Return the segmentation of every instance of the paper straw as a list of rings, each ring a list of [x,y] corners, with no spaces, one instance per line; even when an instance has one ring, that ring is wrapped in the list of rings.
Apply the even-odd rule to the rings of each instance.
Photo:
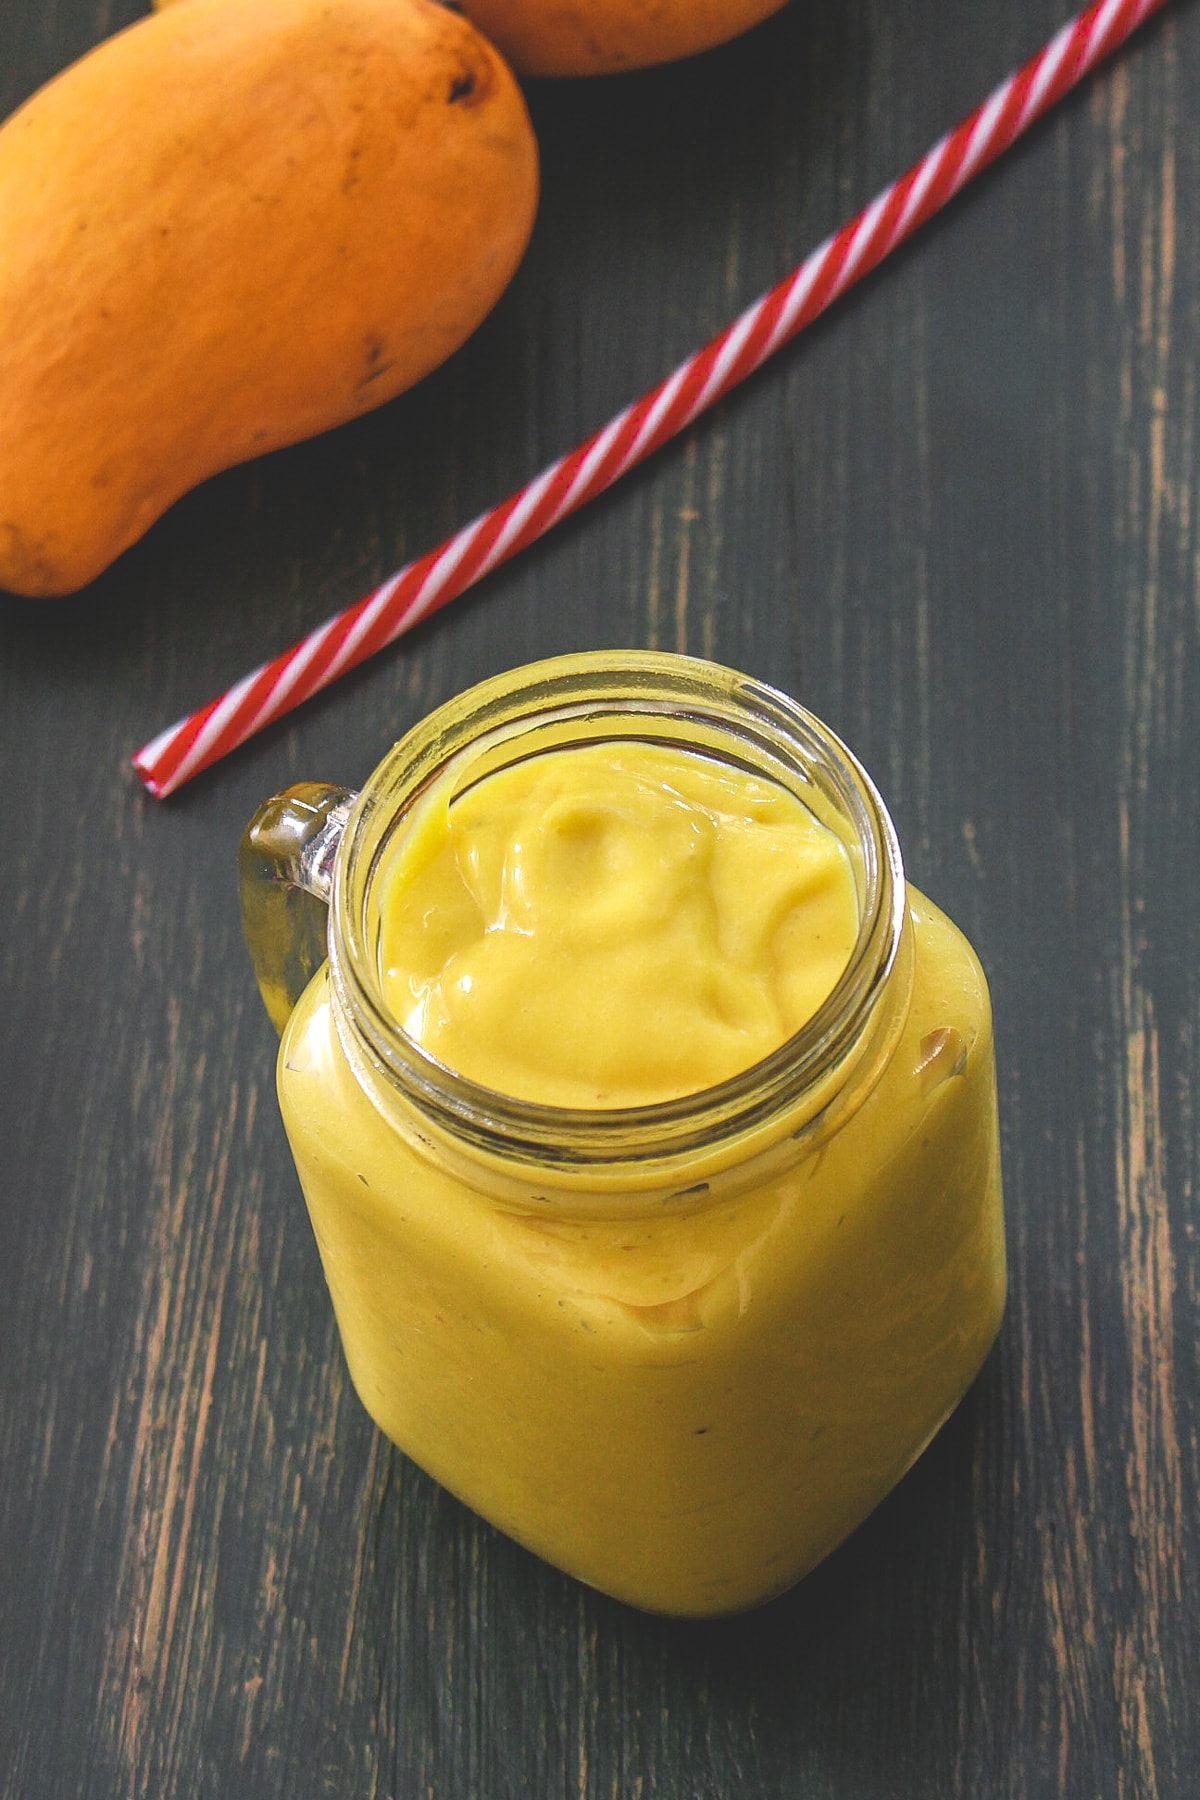
[[[152,795],[163,797],[375,653],[532,542],[651,454],[739,383],[875,267],[1129,36],[1164,0],[1094,0],[906,172],[711,341],[624,411],[521,488],[193,714],[170,727],[134,754],[133,765]]]

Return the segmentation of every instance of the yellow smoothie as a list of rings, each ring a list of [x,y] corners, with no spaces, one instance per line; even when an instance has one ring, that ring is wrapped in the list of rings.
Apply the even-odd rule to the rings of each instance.
[[[560,1106],[611,1108],[655,1103],[712,1086],[765,1057],[804,1024],[831,992],[855,948],[859,919],[853,869],[845,845],[797,797],[774,783],[714,760],[643,742],[582,747],[527,759],[469,788],[451,804],[445,789],[430,797],[397,846],[381,882],[379,956],[384,999],[397,1023],[441,1062],[500,1092]]]
[[[1005,1267],[991,1023],[986,982],[968,942],[937,908],[910,888],[897,952],[879,1006],[887,1052],[866,1057],[825,1111],[777,1109],[677,1155],[595,1172],[547,1152],[540,1167],[457,1138],[382,1083],[340,1019],[328,967],[314,977],[287,1022],[277,1070],[280,1101],[356,1389],[380,1427],[424,1468],[501,1529],[578,1578],[645,1609],[689,1616],[737,1611],[783,1591],[833,1548],[885,1495],[960,1399],[995,1337],[1004,1301]],[[431,783],[380,858],[370,921],[381,1010],[441,1065],[538,1108],[652,1108],[711,1090],[777,1054],[827,1003],[856,947],[861,872],[847,843],[785,786],[730,762],[666,744],[621,741],[545,751],[466,781]]]

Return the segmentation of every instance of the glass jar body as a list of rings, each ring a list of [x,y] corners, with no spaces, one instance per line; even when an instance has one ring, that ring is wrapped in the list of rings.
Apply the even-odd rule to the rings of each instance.
[[[831,1549],[882,1499],[961,1398],[994,1338],[1004,1302],[1005,1270],[994,1069],[987,983],[962,933],[898,875],[869,901],[888,928],[863,937],[864,970],[848,1027],[836,1030],[837,1006],[795,1049],[809,1075],[788,1085],[786,1047],[772,1078],[752,1072],[729,1107],[700,1096],[664,1131],[646,1116],[608,1144],[576,1116],[514,1118],[466,1108],[449,1078],[433,1101],[384,1055],[344,940],[370,941],[370,824],[404,812],[405,794],[383,772],[364,795],[331,918],[331,961],[311,981],[285,1027],[277,1070],[280,1105],[314,1228],[352,1378],[367,1410],[390,1438],[467,1504],[544,1558],[603,1591],[645,1609],[692,1617],[742,1610],[785,1590]],[[638,730],[619,701],[583,710],[590,735]],[[519,746],[523,727],[508,722],[504,742]]]

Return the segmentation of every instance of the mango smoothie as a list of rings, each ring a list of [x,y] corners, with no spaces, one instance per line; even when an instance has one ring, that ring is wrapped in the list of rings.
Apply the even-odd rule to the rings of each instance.
[[[564,1107],[638,1106],[695,1093],[760,1061],[806,1022],[828,996],[851,956],[859,926],[851,861],[841,840],[786,789],[712,760],[637,742],[573,749],[523,761],[469,789],[451,807],[446,790],[422,803],[381,880],[379,953],[384,1000],[404,1030],[445,1064],[498,1091]]]
[[[1005,1265],[990,1011],[984,974],[961,932],[904,881],[886,813],[844,746],[780,695],[686,659],[630,657],[655,694],[624,711],[584,656],[488,684],[477,736],[461,702],[448,753],[433,726],[400,789],[377,776],[355,807],[334,878],[331,955],[294,1006],[279,1049],[278,1093],[355,1387],[384,1433],[470,1506],[556,1566],[640,1608],[696,1616],[741,1610],[783,1591],[835,1546],[886,1494],[960,1399],[994,1339],[1004,1302]],[[680,681],[714,685],[709,713],[673,694]],[[739,707],[770,717],[742,734]]]

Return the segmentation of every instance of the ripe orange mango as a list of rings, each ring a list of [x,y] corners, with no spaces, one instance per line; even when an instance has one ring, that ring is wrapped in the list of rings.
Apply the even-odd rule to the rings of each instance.
[[[188,489],[220,469],[333,426],[396,396],[447,357],[483,319],[515,271],[531,231],[538,188],[537,147],[520,91],[502,58],[466,20],[428,0],[194,0],[148,16],[98,47],[38,92],[0,128],[0,586],[29,596],[69,592],[92,579]]]
[[[729,40],[781,8],[785,0],[461,0],[462,8],[520,73],[542,76],[590,75],[626,70],[677,59]]]

